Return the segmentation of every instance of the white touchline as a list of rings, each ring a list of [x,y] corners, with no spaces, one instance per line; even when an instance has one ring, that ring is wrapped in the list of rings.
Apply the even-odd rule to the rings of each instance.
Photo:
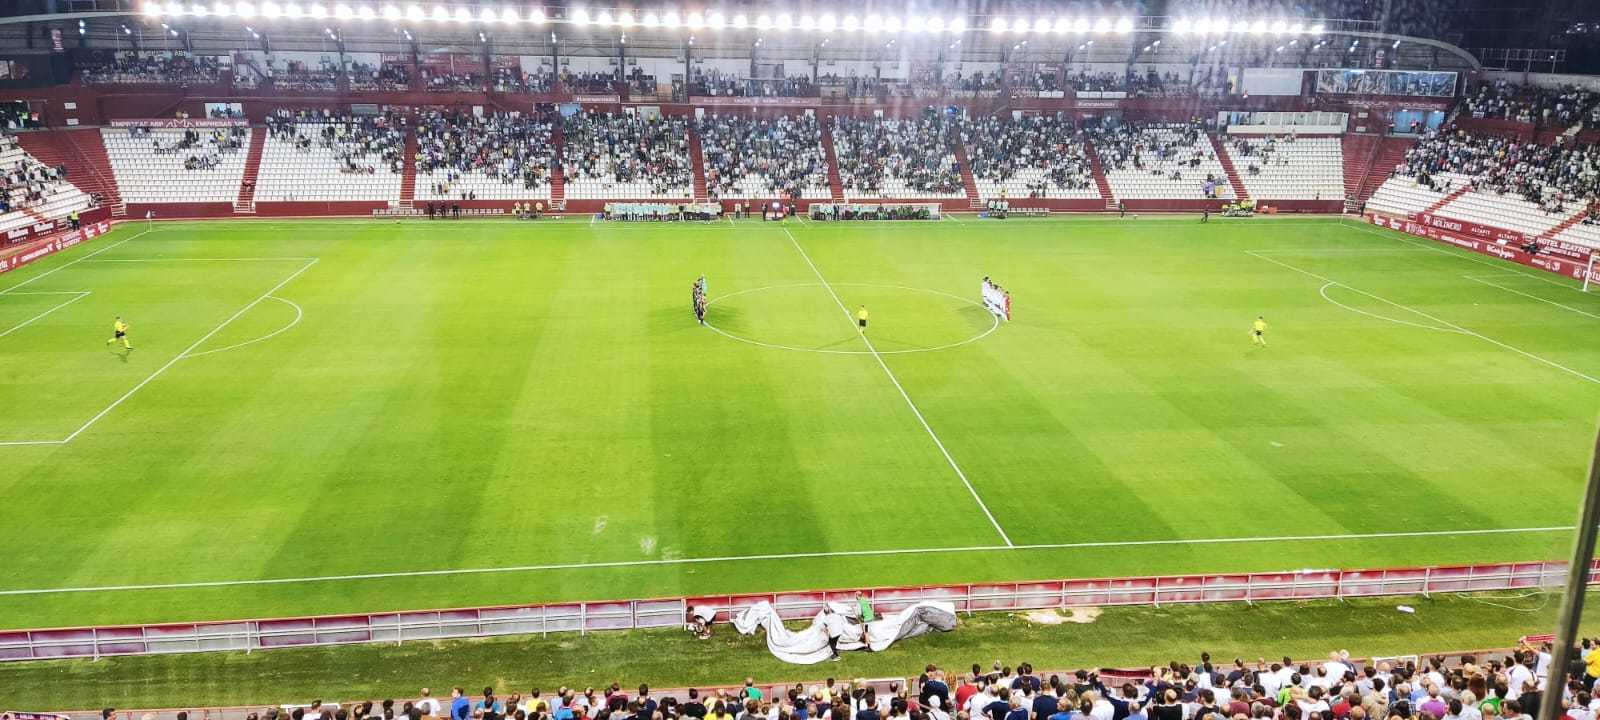
[[[1600,319],[1600,315],[1595,314],[1538,296],[1494,283],[1476,276],[1463,276],[1464,278],[1508,292],[1558,307],[1591,318]],[[1523,277],[1520,273],[1505,275],[1509,277]]]
[[[889,378],[917,419],[1007,546],[1012,547],[1012,542],[966,476],[964,472],[939,438],[865,333],[860,331],[859,335],[876,361]],[[793,246],[808,265],[844,315],[848,323],[855,327],[850,312],[817,267],[786,227],[784,231]]]
[[[1029,550],[1097,549],[1153,546],[1348,541],[1428,537],[1454,537],[1565,532],[1573,530],[1572,526],[1385,532],[1280,536],[1073,542],[1069,543],[807,552],[692,558],[681,558],[579,563],[559,563],[493,567],[382,572],[336,575],[165,583],[0,590],[0,596],[19,596],[73,593],[188,589],[450,576],[704,564],[737,562],[964,553],[971,552],[1011,552]]]
[[[0,333],[0,338],[6,337],[10,334],[27,326],[91,294],[89,291],[77,291],[73,297],[30,318],[15,326]],[[41,294],[68,294],[66,293],[38,293]]]
[[[1532,353],[1518,348],[1424,312],[1401,304],[1312,272],[1252,251],[1243,251],[1247,254],[1262,260],[1351,291],[1418,315],[1446,327],[1466,335],[1472,336],[1592,383],[1600,385],[1600,379],[1565,366]]]
[[[145,234],[159,230],[161,228],[154,228],[141,231],[127,238],[107,246],[85,256],[69,262],[23,281],[15,285],[0,291],[0,295],[9,294],[20,288],[67,268],[90,259],[100,254],[116,248]]]
[[[195,262],[212,261],[216,262],[241,261],[269,262],[276,261],[304,261],[317,259],[310,257],[283,256],[285,257],[198,257],[152,258],[122,259],[101,259],[91,260],[85,257],[84,261],[94,263],[151,263],[174,262]]]
[[[1391,230],[1383,232],[1365,223],[1353,225],[1341,218],[1340,226],[1384,238],[1419,247],[1429,251],[1490,267],[1513,274],[1538,280],[1577,292],[1582,292],[1580,288],[1550,279],[1541,275],[1521,270],[1519,265],[1514,265],[1504,261],[1493,260],[1473,255],[1471,251],[1429,241],[1419,241],[1398,235],[1399,231]]]
[[[236,312],[159,368],[87,421],[60,442],[65,443],[70,442],[176,363],[184,359],[195,349],[248,311],[296,278],[315,264],[318,260],[314,258],[257,298]]]

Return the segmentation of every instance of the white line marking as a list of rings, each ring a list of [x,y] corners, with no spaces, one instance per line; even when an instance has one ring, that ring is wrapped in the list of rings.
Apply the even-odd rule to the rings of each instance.
[[[31,291],[27,292],[9,293],[18,296],[62,295],[75,295],[84,293],[88,291]]]
[[[274,296],[269,296],[269,298],[286,304],[295,309],[295,317],[291,322],[269,334],[250,340],[221,348],[190,354],[186,357],[194,358],[244,347],[268,340],[295,327],[303,319],[303,309],[297,304],[292,301]]]
[[[59,266],[23,281],[4,290],[0,290],[0,295],[10,294],[18,288],[25,286],[67,268],[90,259],[102,253],[112,250],[143,235],[158,230],[154,228],[141,231],[130,237],[107,246],[85,256]]]
[[[81,291],[74,293],[75,297],[67,300],[3,332],[0,332],[0,339],[43,318],[58,310],[86,297],[92,293],[86,291]]]
[[[65,440],[49,440],[45,441],[0,441],[0,446],[22,446],[45,445],[57,445],[64,444]]]
[[[1595,384],[1600,384],[1600,379],[1539,356],[1429,314],[1348,285],[1255,252],[1245,251],[1249,255],[1299,273],[1355,292],[1426,318],[1440,325],[1480,339],[1533,360]]]
[[[668,558],[604,562],[536,564],[494,567],[383,572],[337,575],[171,583],[0,590],[0,596],[15,596],[94,592],[183,589],[294,584],[343,581],[615,568],[707,564],[711,563],[884,556],[1037,550],[1055,550],[1190,545],[1347,541],[1426,537],[1450,537],[1567,532],[1573,530],[1571,526],[1330,534],[1291,536],[1236,537],[1198,539],[1167,539],[1124,541],[1099,541],[1039,544],[810,552],[691,558]]]
[[[1337,283],[1329,282],[1320,287],[1319,293],[1325,300],[1334,305],[1352,312],[1380,320],[1427,330],[1451,333],[1461,334],[1458,330],[1438,326],[1415,323],[1369,312],[1341,303],[1328,296],[1327,291],[1330,287],[1338,286]]]
[[[1404,236],[1400,231],[1384,228],[1380,229],[1365,222],[1353,225],[1342,219],[1338,224],[1342,227],[1415,246],[1437,253],[1491,267],[1504,272],[1538,280],[1577,292],[1582,292],[1580,287],[1554,280],[1548,277],[1519,269],[1523,266],[1499,260],[1493,260],[1479,256],[1466,249],[1424,240],[1418,240]]]
[[[868,355],[871,351],[856,351],[808,348],[761,342],[742,337],[725,331],[708,321],[705,326],[729,339],[765,348],[824,354],[853,355]],[[883,355],[906,354],[932,352],[956,348],[981,340],[996,331],[1000,326],[1000,318],[990,313],[993,323],[990,328],[979,334],[961,341],[935,347],[885,351],[879,351]],[[838,286],[853,287],[870,287],[912,291],[944,296],[982,308],[980,302],[942,291],[904,286],[863,283],[834,283]],[[707,308],[722,300],[767,290],[795,288],[815,288],[821,286],[816,283],[796,283],[752,288],[718,296],[707,302]]]
[[[70,442],[172,366],[184,359],[195,349],[248,311],[296,278],[315,264],[318,260],[312,259],[276,285],[226,319],[169,361],[98,413],[60,442],[65,443]]]
[[[1007,547],[1013,547],[1012,542],[959,466],[908,394],[865,333],[857,332],[879,365],[889,378],[915,416],[988,519]],[[831,296],[851,327],[855,328],[856,324],[847,308],[795,237],[785,227],[784,231],[792,245],[812,270],[818,280]]]
[[[1494,283],[1479,277],[1467,275],[1464,278],[1505,291],[1564,309],[1568,311],[1596,319],[1600,319],[1600,315],[1592,313],[1528,293]],[[1521,277],[1521,273],[1504,275]]]
[[[114,259],[84,260],[91,263],[149,263],[172,262],[188,262],[211,261],[221,262],[228,261],[258,261],[262,262],[281,261],[306,261],[316,259],[311,257],[287,257],[199,257],[189,258],[185,257],[163,258]]]

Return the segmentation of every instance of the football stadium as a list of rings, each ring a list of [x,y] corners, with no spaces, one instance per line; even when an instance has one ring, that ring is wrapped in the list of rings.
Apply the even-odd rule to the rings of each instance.
[[[0,719],[53,720],[1593,720],[1600,707],[1600,612],[1587,607],[1600,509],[1600,6],[1575,0],[965,2],[845,3],[511,1],[16,0],[0,8]]]

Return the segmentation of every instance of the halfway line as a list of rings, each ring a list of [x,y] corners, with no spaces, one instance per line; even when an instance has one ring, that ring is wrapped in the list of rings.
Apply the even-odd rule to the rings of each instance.
[[[903,387],[864,332],[857,332],[869,351],[889,378],[915,416],[988,519],[1008,548],[1014,545],[964,473]],[[846,317],[847,323],[851,321],[851,315],[832,287],[789,230],[784,228],[786,235]]]
[[[291,584],[343,581],[614,568],[704,564],[728,562],[763,561],[850,557],[868,557],[976,552],[1001,552],[1025,550],[1056,550],[1154,546],[1326,541],[1354,541],[1416,537],[1447,537],[1564,532],[1573,530],[1572,526],[1458,530],[1408,531],[1290,536],[1234,537],[1187,540],[1175,539],[1128,541],[1099,541],[1048,544],[809,552],[694,558],[658,559],[585,563],[560,563],[497,567],[385,572],[337,575],[239,580],[2,590],[0,596],[17,596],[93,592],[184,589]]]

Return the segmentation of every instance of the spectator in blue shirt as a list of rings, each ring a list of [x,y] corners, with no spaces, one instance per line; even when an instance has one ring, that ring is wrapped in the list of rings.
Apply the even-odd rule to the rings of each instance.
[[[452,699],[450,709],[450,714],[451,720],[469,720],[471,715],[471,704],[469,699],[465,696],[463,688],[458,687],[452,688]]]

